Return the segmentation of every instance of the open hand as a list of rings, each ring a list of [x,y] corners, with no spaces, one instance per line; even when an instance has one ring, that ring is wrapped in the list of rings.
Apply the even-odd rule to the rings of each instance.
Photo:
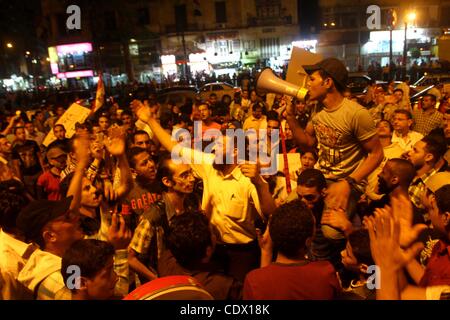
[[[119,156],[124,154],[125,152],[125,130],[122,128],[118,126],[114,126],[108,129],[108,136],[104,141],[105,146],[110,154],[114,156]]]
[[[146,123],[152,118],[155,118],[156,116],[150,107],[148,103],[143,103],[139,100],[133,100],[131,103],[131,107],[133,111],[140,120]]]
[[[345,212],[343,209],[331,209],[333,210],[328,210],[324,211],[322,215],[321,224],[329,225],[330,226],[337,229],[344,231],[351,229],[352,225],[353,224],[349,221]]]
[[[372,256],[375,262],[380,268],[396,272],[406,266],[410,261],[414,259],[423,247],[423,243],[417,243],[405,250],[402,250],[400,246],[400,227],[399,222],[395,220],[387,211],[378,211],[372,216],[367,218],[365,221],[370,237],[370,244]]]
[[[116,213],[112,214],[112,220],[111,225],[108,231],[108,241],[114,246],[115,250],[127,249],[132,237],[132,232],[126,226],[124,218]]]
[[[89,161],[90,151],[90,140],[89,135],[85,133],[82,133],[77,135],[75,139],[74,144],[75,153],[77,161],[82,163],[86,163]]]

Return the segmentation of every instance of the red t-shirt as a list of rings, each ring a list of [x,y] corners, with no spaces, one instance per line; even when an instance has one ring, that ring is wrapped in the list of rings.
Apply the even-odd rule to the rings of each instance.
[[[43,188],[47,195],[47,200],[59,200],[61,199],[60,190],[60,179],[49,171],[47,171],[40,175],[37,182],[37,185]]]
[[[434,245],[434,246],[426,267],[425,272],[419,284],[422,288],[423,287],[442,285],[450,285],[450,245],[441,240]]]
[[[293,264],[283,264],[273,263],[268,266],[251,271],[246,277],[244,284],[243,300],[330,300],[336,297],[337,293],[341,290],[333,266],[327,261],[318,261],[314,262]]]

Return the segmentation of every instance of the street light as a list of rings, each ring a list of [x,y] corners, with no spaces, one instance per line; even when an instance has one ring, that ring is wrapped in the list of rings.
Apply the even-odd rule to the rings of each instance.
[[[410,12],[406,15],[404,23],[405,23],[404,43],[403,58],[403,65],[405,69],[405,75],[406,77],[407,58],[407,34],[408,22],[412,23],[416,18],[416,13],[412,11],[413,12]]]
[[[13,44],[12,43],[8,43],[6,44],[7,48],[13,48]]]

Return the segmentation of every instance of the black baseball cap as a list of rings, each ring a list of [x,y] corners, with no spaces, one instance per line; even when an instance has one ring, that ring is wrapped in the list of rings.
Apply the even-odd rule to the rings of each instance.
[[[43,228],[47,223],[65,214],[69,211],[73,196],[58,201],[44,200],[40,200],[32,201],[29,205],[22,209],[17,218],[16,223],[17,227],[23,232],[27,240],[35,240],[39,238]]]
[[[303,68],[309,75],[318,70],[322,70],[326,72],[329,76],[343,88],[346,88],[347,83],[348,79],[348,71],[343,63],[339,59],[333,58],[327,58],[313,65],[304,65]]]

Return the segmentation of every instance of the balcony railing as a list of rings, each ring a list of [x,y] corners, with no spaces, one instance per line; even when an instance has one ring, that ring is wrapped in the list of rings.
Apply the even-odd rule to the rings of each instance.
[[[200,29],[197,23],[192,23],[194,24],[187,24],[183,30],[185,32],[196,31],[200,31]],[[178,32],[177,27],[177,25],[166,25],[165,28],[165,33],[176,33]],[[181,32],[181,31],[182,30],[178,31]]]
[[[260,26],[264,26],[283,25],[292,24],[292,16],[288,15],[290,16],[276,17],[249,17],[247,22],[249,27]]]

